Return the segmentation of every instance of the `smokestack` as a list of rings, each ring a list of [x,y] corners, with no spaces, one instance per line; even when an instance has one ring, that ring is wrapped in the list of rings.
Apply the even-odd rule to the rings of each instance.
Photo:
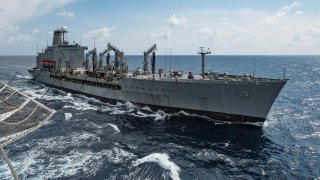
[[[57,46],[61,44],[63,44],[63,33],[62,31],[58,29],[59,30],[55,30],[53,35],[53,39],[52,46]]]
[[[62,27],[59,29],[55,30],[53,36],[53,40],[52,44],[53,46],[57,46],[63,44],[64,44],[65,41],[64,38],[65,33],[69,32],[68,31]]]

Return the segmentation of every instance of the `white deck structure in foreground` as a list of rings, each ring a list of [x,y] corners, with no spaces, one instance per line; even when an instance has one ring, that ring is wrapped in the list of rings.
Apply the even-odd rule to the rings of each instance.
[[[25,95],[11,87],[8,86],[0,82],[0,145],[4,146],[13,141],[33,131],[38,128],[48,120],[55,112],[55,111],[45,106]]]
[[[15,180],[19,179],[15,170],[4,150],[2,147],[32,132],[38,128],[46,122],[55,112],[55,111],[43,105],[20,92],[9,86],[1,82],[0,83],[0,154],[2,154],[10,169],[12,173]]]

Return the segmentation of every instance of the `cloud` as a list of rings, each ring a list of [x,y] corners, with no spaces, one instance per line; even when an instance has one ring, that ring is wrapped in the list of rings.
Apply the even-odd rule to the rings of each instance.
[[[104,27],[101,20],[102,16],[92,17],[91,19],[99,18],[87,26],[80,26],[76,21],[67,26],[73,26],[74,31],[71,32],[70,36],[77,36],[83,31],[82,39],[87,38],[87,46],[92,40],[95,33],[97,47],[105,47],[105,41],[99,41],[116,39],[118,46],[121,42],[121,47],[124,47],[126,53],[138,54],[143,49],[151,44],[150,41],[154,41],[159,45],[159,49],[164,47],[166,48],[170,47],[177,52],[181,53],[192,54],[199,45],[214,48],[218,54],[319,54],[320,39],[319,26],[313,25],[315,21],[319,20],[317,13],[313,14],[307,13],[309,7],[317,4],[309,2],[308,6],[303,7],[299,1],[292,0],[287,4],[282,2],[274,3],[278,7],[270,11],[268,7],[257,6],[253,9],[244,9],[224,7],[220,8],[206,7],[187,9],[176,7],[167,10],[172,14],[162,13],[167,15],[162,16],[162,24],[150,25],[150,19],[154,19],[160,17],[152,14],[148,17],[138,15],[134,15],[133,19],[139,19],[141,24],[149,28],[140,28],[133,23],[127,23],[127,19],[120,19],[117,23],[126,23],[126,28],[117,28],[117,33],[113,31],[112,25]],[[25,47],[27,44],[35,46],[36,35],[41,40],[40,35],[35,33],[34,28],[40,28],[40,33],[47,33],[46,27],[55,26],[50,22],[40,26],[36,24],[31,24],[40,16],[45,16],[50,14],[52,20],[62,20],[56,13],[70,10],[69,4],[75,2],[74,0],[52,0],[48,1],[36,0],[20,1],[22,0],[0,0],[2,3],[0,7],[0,53],[18,53],[28,54],[30,50]],[[9,43],[9,38],[11,43],[18,42],[11,46],[2,46]],[[77,11],[74,10],[76,18],[78,15]],[[131,33],[126,33],[129,27]],[[137,42],[140,42],[135,46],[131,45]],[[83,13],[90,13],[91,9]],[[130,12],[123,12],[126,16]],[[85,29],[90,26],[93,29]],[[171,12],[181,12],[174,14]],[[133,36],[139,34],[143,36]],[[179,41],[180,45],[176,45]]]
[[[293,2],[292,4],[288,5],[285,6],[280,9],[273,14],[274,15],[268,16],[261,18],[261,23],[264,24],[270,24],[280,19],[288,14],[293,10],[296,8],[301,6],[302,4],[301,2],[297,1]]]
[[[216,35],[216,31],[212,29],[208,28],[204,27],[206,28],[200,28],[194,33],[201,39],[199,40],[206,41],[213,41]]]
[[[265,16],[266,14],[266,12],[261,10],[246,8],[241,8],[234,10],[233,13],[234,14],[239,17],[243,18],[248,17],[246,18],[250,17],[249,18],[260,16],[258,17],[262,16]],[[229,12],[225,12],[228,14],[229,14]]]
[[[18,26],[9,26],[8,29],[12,32],[16,32],[20,31],[20,27]]]
[[[226,22],[222,22],[220,28],[220,32],[221,30],[220,34],[222,34],[226,36],[232,35],[235,34],[241,34],[239,33],[246,34],[247,32],[247,30],[231,22],[227,21]]]
[[[3,21],[7,23],[15,23],[18,21],[25,20],[29,19],[33,17],[45,15],[51,13],[54,9],[63,7],[63,6],[67,5],[76,1],[77,0],[52,0],[48,1],[30,0],[26,1],[16,0],[3,0],[1,1],[2,11],[0,17],[1,21]]]
[[[57,16],[61,16],[68,17],[72,18],[75,17],[75,13],[71,11],[68,11],[64,10],[62,11],[57,13]]]
[[[107,40],[111,35],[111,31],[115,28],[102,27],[101,28],[94,30],[92,30],[83,35],[84,37],[88,39],[92,39],[95,38],[97,40],[102,40],[100,41]]]
[[[36,28],[31,31],[33,32],[31,33],[36,34],[40,32],[39,28]]]
[[[174,14],[174,15],[171,16],[168,20],[168,21],[171,26],[178,27],[187,27],[188,25],[188,21],[186,17],[184,16],[179,17]]]
[[[8,38],[8,43],[10,44],[14,43],[18,41],[21,42],[21,41],[24,42],[29,41],[33,41],[34,39],[34,38],[27,34],[17,34],[19,35],[11,36]]]
[[[147,37],[155,40],[162,39],[168,39],[170,38],[172,33],[171,32],[170,30],[155,30],[157,31],[150,32],[147,36]]]
[[[298,34],[292,39],[294,40],[292,41],[299,42],[299,44],[311,45],[318,46],[320,45],[320,22],[317,22],[307,28],[304,32],[300,33],[296,33]]]
[[[0,30],[4,35],[5,36],[9,37],[8,33],[12,33],[12,29],[16,29],[14,28],[18,26],[16,25],[21,22],[26,21],[32,18],[42,16],[48,14],[52,12],[56,9],[61,8],[67,5],[75,2],[77,0],[52,0],[48,1],[32,0],[25,1],[17,0],[1,0],[0,25]]]
[[[227,44],[228,46],[237,45],[244,42],[245,41],[250,38],[250,34],[249,34],[247,29],[242,28],[231,22],[227,21],[221,23],[216,27],[215,28],[205,27],[197,29],[195,32],[197,39],[197,41],[204,45],[210,45],[214,42],[216,44]]]
[[[303,15],[304,13],[300,10],[299,10],[295,12],[294,15]]]

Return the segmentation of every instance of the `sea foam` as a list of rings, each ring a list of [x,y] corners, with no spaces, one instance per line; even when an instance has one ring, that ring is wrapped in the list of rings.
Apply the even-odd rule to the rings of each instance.
[[[170,175],[173,180],[180,180],[179,171],[180,173],[180,167],[178,166],[173,162],[169,160],[169,156],[165,153],[154,153],[142,158],[135,161],[133,165],[136,166],[137,166],[144,163],[148,162],[152,162],[156,163],[163,168],[170,171]]]
[[[111,126],[116,132],[120,132],[120,131],[117,125],[116,125],[109,123],[108,122],[109,126]]]
[[[66,120],[70,120],[72,117],[72,113],[65,113],[65,118]]]

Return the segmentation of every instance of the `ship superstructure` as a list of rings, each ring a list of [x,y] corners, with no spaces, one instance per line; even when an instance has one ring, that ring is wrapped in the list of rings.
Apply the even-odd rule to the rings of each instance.
[[[217,120],[241,123],[263,123],[272,105],[282,88],[286,83],[288,79],[281,79],[261,78],[250,75],[229,75],[225,73],[205,72],[205,55],[212,52],[202,47],[198,52],[202,57],[202,65],[201,74],[183,74],[182,71],[172,71],[166,72],[162,69],[156,70],[156,44],[152,45],[148,50],[144,51],[143,68],[139,68],[135,70],[129,70],[125,59],[124,52],[120,50],[112,44],[108,43],[105,50],[99,54],[95,48],[86,53],[87,47],[75,43],[70,45],[65,39],[64,35],[67,31],[62,28],[54,31],[53,44],[37,55],[37,64],[35,68],[29,70],[35,80],[46,84],[78,93],[82,93],[102,99],[114,101],[127,101],[139,104],[144,104],[156,109],[161,109],[167,111],[178,111],[183,110],[190,113],[203,114]],[[151,71],[148,70],[149,62],[148,60],[151,55]],[[114,52],[114,56],[109,54]]]

